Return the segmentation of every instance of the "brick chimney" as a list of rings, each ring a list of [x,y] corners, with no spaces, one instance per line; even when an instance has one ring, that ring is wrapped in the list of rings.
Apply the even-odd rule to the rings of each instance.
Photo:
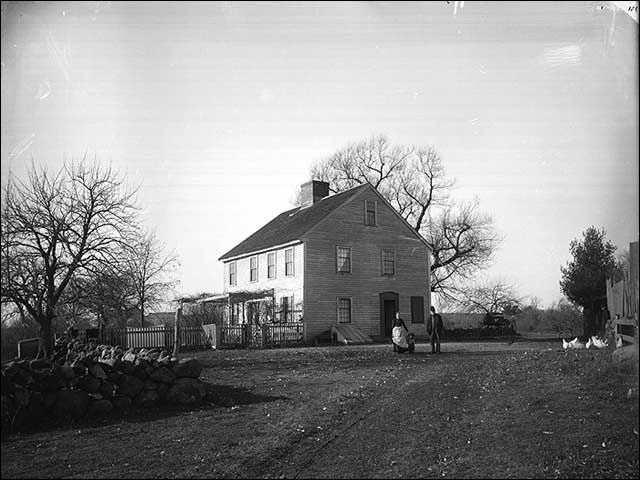
[[[311,206],[325,197],[329,195],[329,183],[317,180],[313,180],[301,185],[301,208],[305,208]]]

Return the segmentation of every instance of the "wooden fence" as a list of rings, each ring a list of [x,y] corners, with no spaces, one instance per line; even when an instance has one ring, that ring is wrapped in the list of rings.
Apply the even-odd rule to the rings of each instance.
[[[174,344],[175,333],[173,327],[157,326],[158,327],[132,328],[118,328],[106,329],[98,334],[98,343],[110,345],[118,345],[124,348],[160,348],[171,350]],[[202,327],[180,327],[180,343],[181,349],[194,349],[207,348],[211,346],[209,339]]]
[[[606,278],[606,288],[607,306],[610,316],[613,320],[613,327],[617,346],[620,341],[632,343],[638,343],[638,315],[640,304],[640,291],[639,266],[640,262],[639,241],[629,243],[629,255],[627,267],[624,271],[623,278]]]
[[[618,345],[619,339],[629,343],[638,343],[638,328],[636,320],[632,319],[617,319],[613,321],[613,326],[615,335],[616,345]]]
[[[17,345],[17,352],[18,358],[24,359],[25,358],[34,358],[37,356],[39,345],[39,338],[33,338],[20,341]]]
[[[204,325],[203,329],[210,340],[212,345],[217,348],[273,348],[282,347],[299,346],[304,343],[304,325],[301,323],[290,323],[286,324],[253,324],[231,325]]]
[[[180,327],[180,350],[215,348],[271,348],[299,346],[304,344],[304,325],[300,322],[284,324],[204,325],[200,327]],[[156,326],[148,327],[110,328],[102,330],[96,329],[78,331],[78,339],[82,341],[88,341],[92,340],[99,344],[118,346],[124,349],[133,348],[162,348],[168,350],[173,350],[175,332],[173,327]],[[18,354],[19,358],[35,357],[38,347],[39,340],[34,338],[21,341],[18,345]]]

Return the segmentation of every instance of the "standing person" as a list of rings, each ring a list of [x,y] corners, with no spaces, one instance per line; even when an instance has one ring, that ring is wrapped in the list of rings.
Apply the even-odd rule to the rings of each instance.
[[[432,306],[430,307],[431,312],[428,326],[427,327],[427,332],[431,337],[431,354],[440,353],[440,341],[442,332],[443,324],[441,315],[436,312],[435,308]]]
[[[407,335],[407,331],[406,327],[403,327],[400,319],[396,318],[394,322],[394,326],[392,332],[392,340],[394,347],[394,351],[401,354],[407,352],[408,348]]]

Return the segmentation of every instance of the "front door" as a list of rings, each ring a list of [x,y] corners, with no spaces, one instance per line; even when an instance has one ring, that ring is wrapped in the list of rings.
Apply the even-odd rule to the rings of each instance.
[[[399,301],[397,293],[391,292],[384,292],[380,294],[380,312],[381,334],[386,337],[391,337],[392,330],[396,312],[398,312]]]

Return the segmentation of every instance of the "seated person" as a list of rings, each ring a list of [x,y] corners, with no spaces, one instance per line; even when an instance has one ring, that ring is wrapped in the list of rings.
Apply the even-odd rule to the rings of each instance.
[[[394,346],[394,350],[398,353],[403,353],[407,352],[408,348],[408,344],[406,336],[407,335],[407,331],[402,325],[400,321],[396,318],[392,332],[392,341]]]

